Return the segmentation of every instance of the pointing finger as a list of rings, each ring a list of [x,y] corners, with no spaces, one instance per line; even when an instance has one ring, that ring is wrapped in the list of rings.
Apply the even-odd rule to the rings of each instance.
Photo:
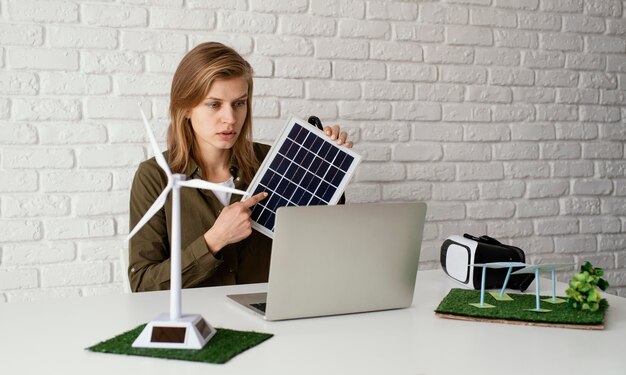
[[[269,193],[265,192],[261,192],[261,193],[255,195],[241,202],[246,208],[250,208],[260,201],[267,197]]]

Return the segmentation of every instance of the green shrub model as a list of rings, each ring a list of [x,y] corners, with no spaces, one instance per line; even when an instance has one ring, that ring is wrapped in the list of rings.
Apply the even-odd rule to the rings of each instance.
[[[569,282],[569,287],[566,291],[568,305],[576,309],[581,310],[598,311],[601,307],[605,309],[608,305],[607,300],[602,298],[599,289],[605,291],[609,285],[607,281],[601,278],[604,274],[603,269],[593,267],[590,262],[585,262],[581,267],[581,272],[574,275]]]

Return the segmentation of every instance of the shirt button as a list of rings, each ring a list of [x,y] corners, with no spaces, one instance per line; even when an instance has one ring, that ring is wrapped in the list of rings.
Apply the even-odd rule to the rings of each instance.
[[[239,182],[240,181],[240,177],[238,177],[234,179],[236,180],[234,181]]]
[[[234,273],[234,269],[233,268],[229,268],[229,273]]]

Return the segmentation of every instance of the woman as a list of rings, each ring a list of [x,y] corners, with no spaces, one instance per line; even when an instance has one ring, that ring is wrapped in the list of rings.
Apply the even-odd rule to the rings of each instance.
[[[192,50],[183,58],[174,75],[171,90],[169,116],[170,120],[167,137],[168,149],[164,154],[173,173],[183,173],[188,179],[199,178],[242,190],[246,190],[260,164],[268,153],[269,146],[252,142],[252,95],[253,91],[252,68],[235,50],[218,43],[203,43]],[[181,189],[182,287],[194,287],[246,283],[267,282],[271,247],[271,239],[251,229],[250,208],[265,197],[264,192],[241,202],[240,196],[195,189]],[[166,204],[129,242],[129,280],[133,291],[169,289],[170,273],[171,197]],[[134,227],[167,184],[167,177],[153,158],[140,164],[132,184],[130,203],[130,228]],[[347,147],[352,147],[352,142],[346,142],[347,134],[334,125],[324,129],[328,136]]]

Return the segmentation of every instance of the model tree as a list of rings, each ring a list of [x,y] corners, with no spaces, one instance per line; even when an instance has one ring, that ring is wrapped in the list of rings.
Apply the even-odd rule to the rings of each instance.
[[[575,274],[569,282],[569,287],[566,291],[568,305],[576,309],[581,310],[597,311],[601,308],[604,309],[609,306],[607,300],[602,298],[599,289],[605,291],[610,284],[601,277],[605,274],[602,268],[594,268],[590,262],[585,262],[581,267],[580,273]]]

